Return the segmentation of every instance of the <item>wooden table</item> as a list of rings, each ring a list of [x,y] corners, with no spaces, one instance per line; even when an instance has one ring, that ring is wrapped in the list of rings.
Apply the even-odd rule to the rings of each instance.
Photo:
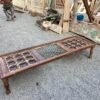
[[[33,68],[46,63],[50,62],[59,58],[61,58],[70,54],[84,50],[90,48],[90,53],[89,58],[93,57],[92,56],[93,50],[96,44],[92,41],[86,38],[78,36],[73,36],[71,37],[65,38],[61,40],[59,40],[44,44],[40,45],[25,49],[14,52],[7,54],[1,55],[0,58],[0,77],[4,85],[4,87],[6,91],[7,95],[8,94],[12,91],[10,91],[9,82],[9,78],[23,71],[27,71],[28,69]]]

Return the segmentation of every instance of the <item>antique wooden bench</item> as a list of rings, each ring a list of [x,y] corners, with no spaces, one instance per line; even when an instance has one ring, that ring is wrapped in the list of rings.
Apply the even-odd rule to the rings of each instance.
[[[9,86],[9,78],[16,74],[20,73],[21,72],[38,66],[52,61],[62,57],[73,53],[78,52],[82,50],[90,48],[90,53],[89,58],[93,57],[92,56],[93,50],[96,44],[92,41],[86,38],[78,36],[73,36],[71,37],[65,38],[61,40],[59,40],[44,44],[40,45],[25,49],[14,52],[7,54],[1,55],[0,58],[0,77],[2,81],[7,94],[9,94],[11,92]]]

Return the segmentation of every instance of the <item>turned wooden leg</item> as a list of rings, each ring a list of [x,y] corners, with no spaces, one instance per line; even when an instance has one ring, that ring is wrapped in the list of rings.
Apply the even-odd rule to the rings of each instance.
[[[91,47],[90,50],[89,58],[92,58],[94,47]]]
[[[5,79],[2,79],[5,90],[6,94],[10,94],[11,92],[9,86],[9,82],[8,78],[3,78]]]

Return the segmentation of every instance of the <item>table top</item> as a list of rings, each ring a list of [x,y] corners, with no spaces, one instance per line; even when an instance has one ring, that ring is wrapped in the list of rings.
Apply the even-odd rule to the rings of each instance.
[[[47,63],[54,60],[58,58],[60,58],[66,55],[76,52],[92,47],[96,46],[94,42],[83,37],[78,36],[74,36],[72,37],[66,38],[61,40],[55,41],[48,43],[36,46],[22,50],[21,50],[11,53],[3,55],[0,58],[0,75],[1,79],[7,77],[9,77],[25,70],[38,66],[42,64]]]

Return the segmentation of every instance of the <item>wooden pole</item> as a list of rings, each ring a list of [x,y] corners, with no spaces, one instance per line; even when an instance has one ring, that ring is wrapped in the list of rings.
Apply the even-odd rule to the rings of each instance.
[[[63,21],[63,30],[64,34],[65,32],[69,32],[69,26],[70,14],[70,4],[69,0],[65,0],[64,6],[64,10]]]
[[[92,22],[94,21],[94,20],[92,12],[90,10],[90,6],[88,4],[87,0],[83,0],[84,5],[89,19],[91,23]]]

